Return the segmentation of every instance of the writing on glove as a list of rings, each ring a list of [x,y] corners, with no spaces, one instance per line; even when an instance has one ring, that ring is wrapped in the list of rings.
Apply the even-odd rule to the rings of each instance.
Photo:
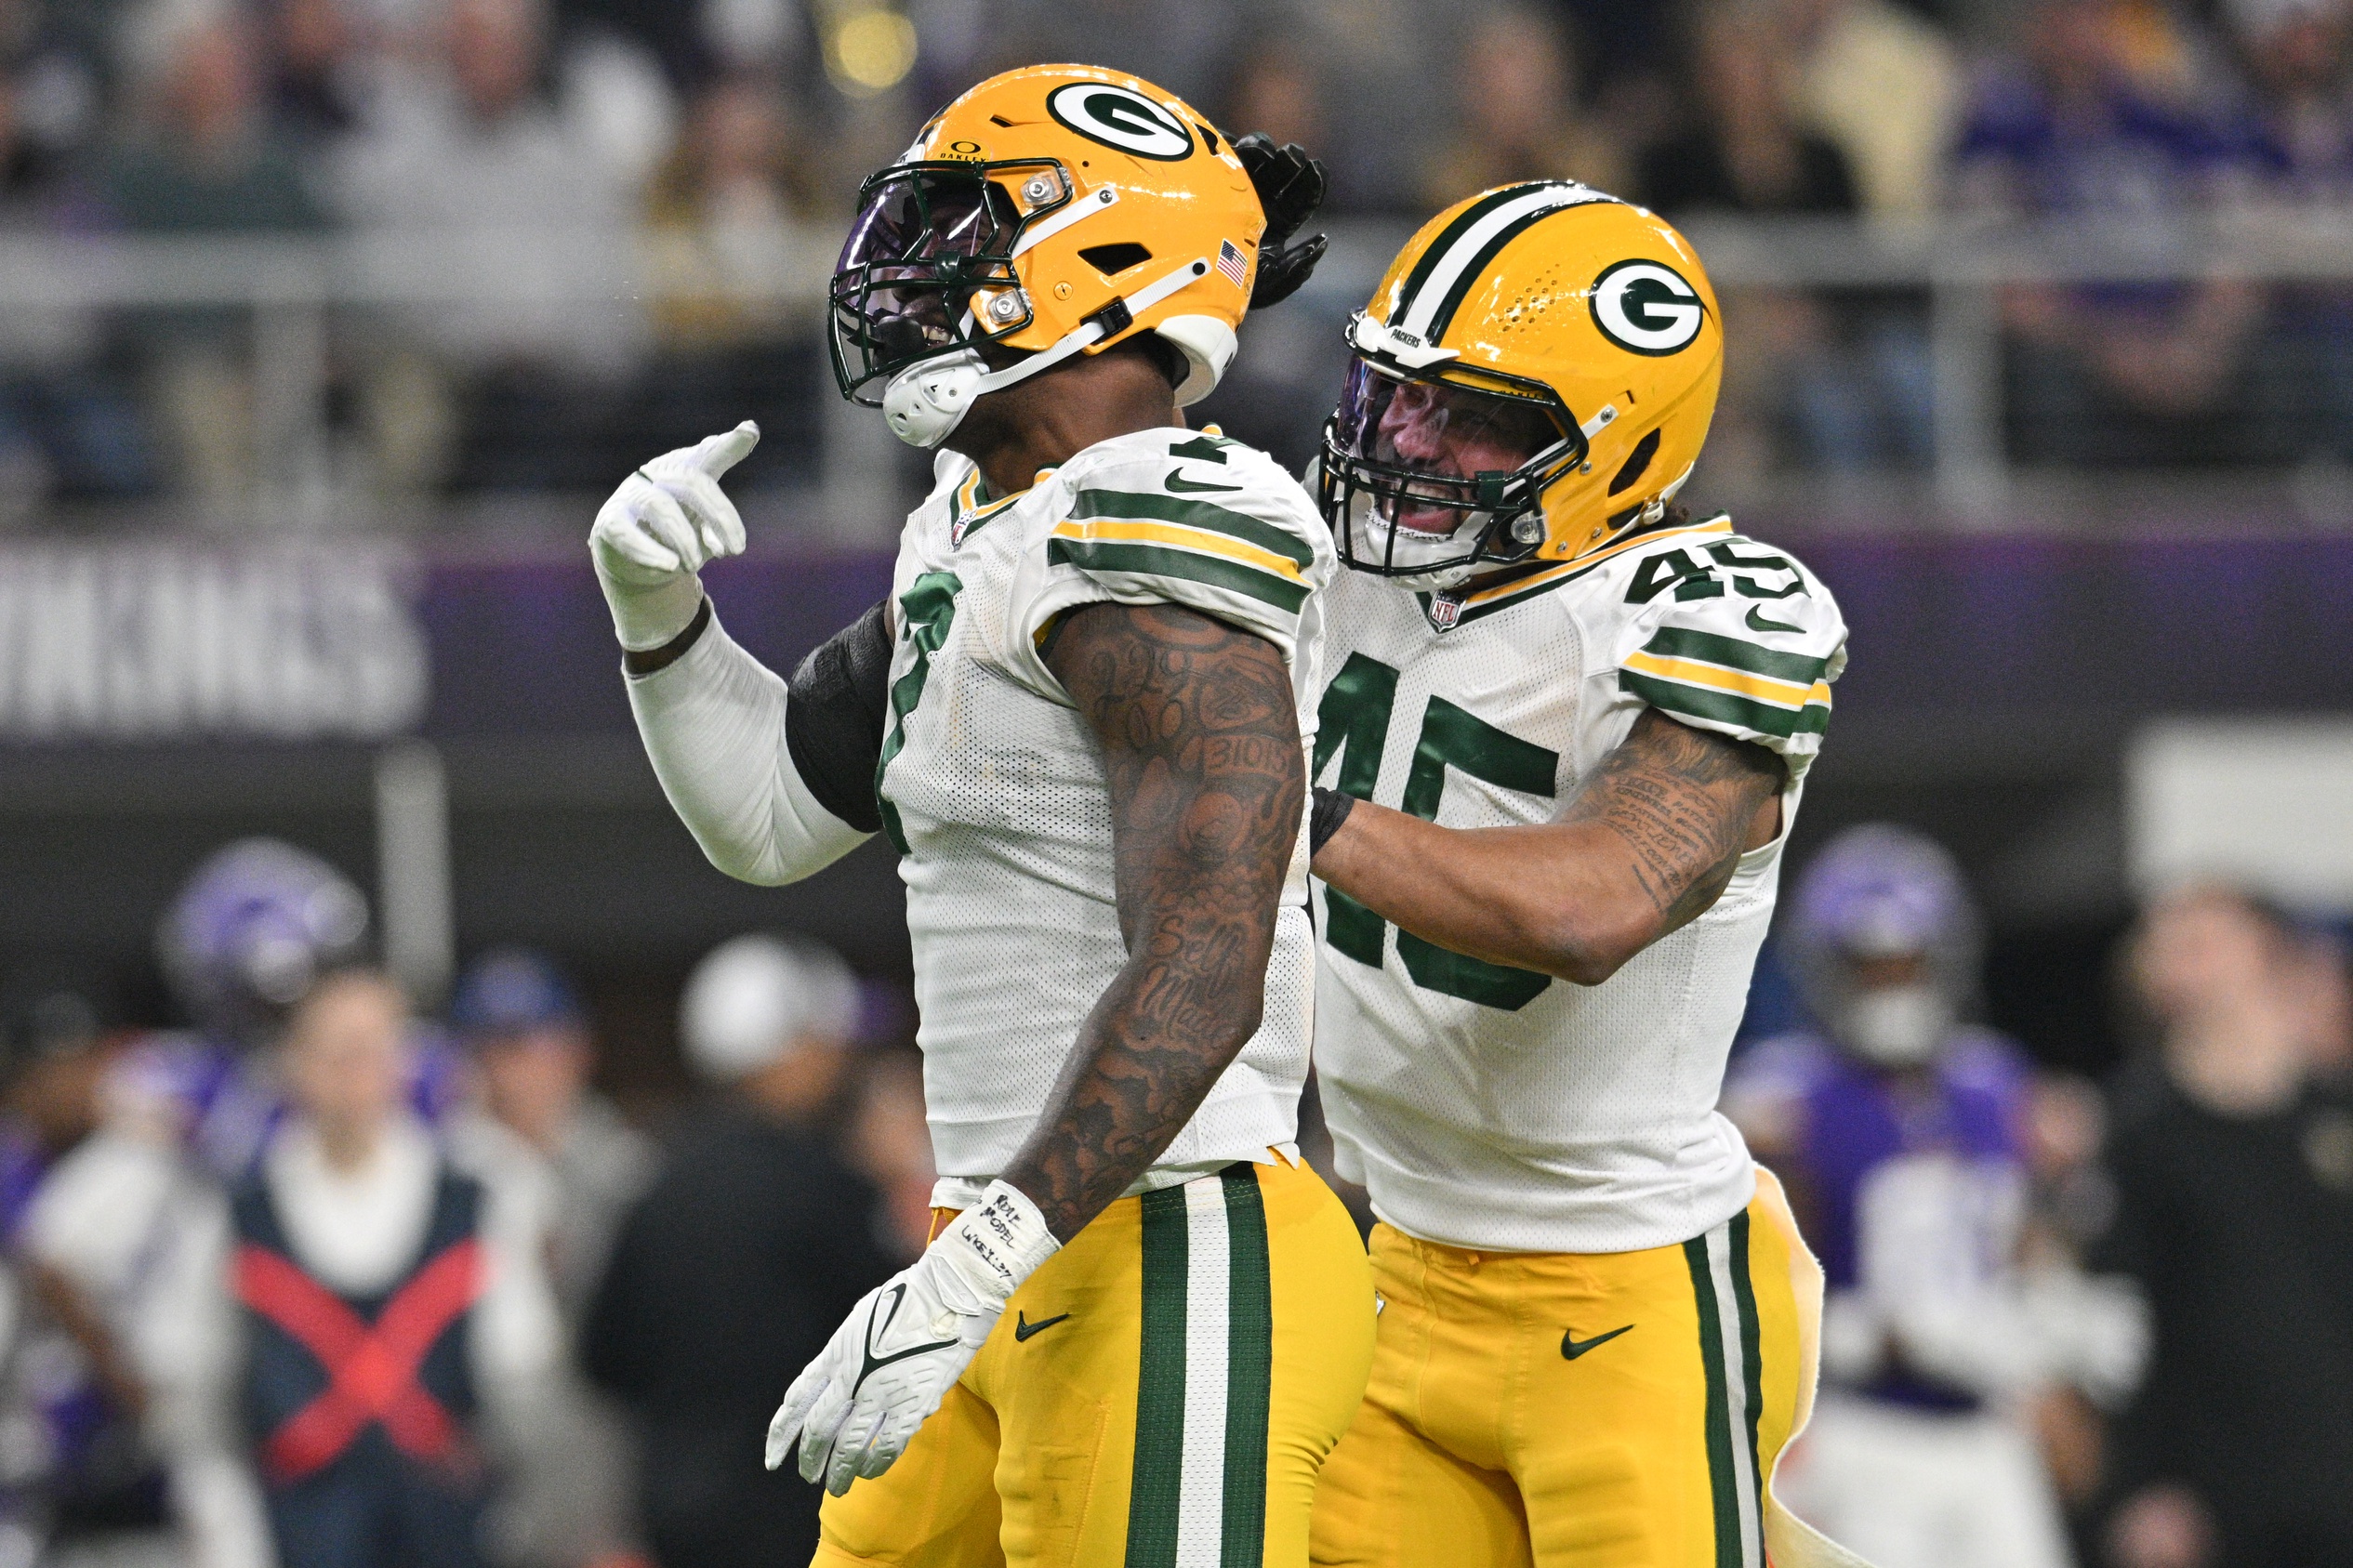
[[[765,1464],[779,1469],[798,1443],[800,1474],[839,1496],[855,1479],[880,1476],[895,1462],[924,1420],[935,1412],[992,1331],[1014,1290],[1060,1247],[1035,1204],[1016,1188],[994,1180],[977,1204],[949,1225],[914,1264],[865,1296],[820,1354],[791,1385],[766,1434]]]

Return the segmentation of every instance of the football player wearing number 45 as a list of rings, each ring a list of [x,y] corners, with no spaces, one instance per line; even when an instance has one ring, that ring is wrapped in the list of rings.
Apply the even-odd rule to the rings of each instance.
[[[1314,482],[1346,570],[1327,597],[1329,667],[1315,748],[1314,869],[1324,889],[1316,1059],[1342,1171],[1369,1187],[1381,1316],[1368,1402],[1324,1470],[1314,1518],[1314,1561],[1330,1565],[1761,1568],[1854,1562],[1774,1503],[1773,1465],[1811,1403],[1822,1281],[1778,1191],[1714,1106],[1804,781],[1824,732],[1847,633],[1828,590],[1796,560],[1673,505],[1699,454],[1718,392],[1724,336],[1706,274],[1680,234],[1650,214],[1580,185],[1547,181],[1490,191],[1442,213],[1409,242],[1348,331],[1355,356]]]
[[[767,1456],[826,1482],[820,1563],[1303,1565],[1315,1474],[1360,1403],[1375,1330],[1368,1265],[1347,1214],[1293,1148],[1313,1007],[1303,719],[1320,675],[1315,594],[1334,573],[1329,534],[1297,484],[1264,455],[1181,422],[1228,364],[1244,314],[1303,283],[1323,241],[1286,244],[1322,195],[1321,166],[1256,137],[1233,144],[1192,110],[1145,83],[1082,67],[1036,67],[985,82],[932,120],[902,160],[871,178],[831,288],[835,361],[845,396],[878,403],[901,437],[938,453],[935,489],[906,524],[891,597],[781,681],[725,639],[694,574],[707,557],[741,547],[742,525],[716,481],[757,439],[748,427],[653,463],[607,503],[591,540],[624,646],[640,729],[671,802],[720,868],[760,883],[805,876],[879,830],[903,857],[938,1186],[936,1239],[919,1261],[869,1296],[786,1394]]]

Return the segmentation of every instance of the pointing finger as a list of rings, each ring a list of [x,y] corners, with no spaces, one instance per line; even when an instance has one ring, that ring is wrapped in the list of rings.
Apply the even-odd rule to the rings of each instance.
[[[697,445],[691,460],[694,467],[713,479],[721,477],[753,450],[759,442],[760,433],[755,421],[747,420],[732,430],[707,438]]]

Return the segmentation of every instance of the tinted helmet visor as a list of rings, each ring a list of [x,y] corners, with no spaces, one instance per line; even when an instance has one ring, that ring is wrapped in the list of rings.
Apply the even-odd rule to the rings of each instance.
[[[1585,439],[1556,397],[1544,388],[1489,391],[1450,382],[1399,375],[1355,358],[1325,437],[1320,499],[1344,560],[1353,567],[1389,575],[1419,576],[1524,559],[1541,542],[1540,494],[1553,478],[1582,457]]]
[[[879,390],[866,390],[914,362],[984,337],[1017,330],[1030,320],[1025,307],[984,336],[969,307],[976,289],[1013,289],[1012,248],[1023,221],[1008,193],[985,165],[917,164],[895,166],[869,179],[833,277],[830,292],[831,343],[836,374],[845,395],[868,402],[879,402]]]

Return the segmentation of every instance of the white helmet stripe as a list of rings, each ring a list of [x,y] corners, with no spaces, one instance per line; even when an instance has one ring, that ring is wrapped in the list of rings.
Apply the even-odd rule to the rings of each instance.
[[[1076,201],[1027,228],[1014,245],[1011,254],[1016,260],[1039,243],[1080,222],[1108,210],[1118,199],[1117,188],[1106,184],[1091,195]]]
[[[1617,199],[1581,185],[1555,184],[1532,191],[1496,208],[1464,232],[1439,261],[1415,296],[1406,304],[1403,319],[1388,323],[1393,330],[1400,328],[1427,343],[1431,325],[1444,305],[1468,280],[1464,276],[1499,234],[1549,210]]]

